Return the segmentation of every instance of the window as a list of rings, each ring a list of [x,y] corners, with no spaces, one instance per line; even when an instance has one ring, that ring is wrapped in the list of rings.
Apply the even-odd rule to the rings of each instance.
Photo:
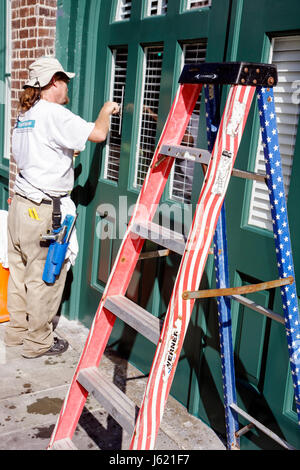
[[[205,7],[210,7],[212,3],[212,0],[187,0],[186,7],[187,10],[196,9],[196,8],[199,9]]]
[[[274,88],[275,106],[277,117],[277,123],[283,173],[286,195],[288,195],[292,168],[294,151],[300,111],[299,94],[296,96],[295,84],[300,83],[300,36],[293,36],[289,37],[281,37],[273,39],[270,61],[277,65],[278,75],[278,85]],[[265,183],[253,182],[250,206],[249,219],[248,224],[272,231],[272,225],[268,191]],[[255,167],[256,172],[265,172],[265,166],[263,150],[260,135]]]
[[[144,49],[144,70],[143,74],[142,105],[140,116],[140,121],[136,160],[136,167],[134,187],[138,187],[142,185],[153,157],[156,145],[157,123],[162,66],[163,56],[163,46],[151,46]]]
[[[146,16],[150,16],[165,15],[167,12],[168,0],[148,0],[148,6]]]
[[[131,13],[131,4],[132,4],[131,0],[118,0],[116,12],[116,18],[115,16],[116,21],[121,21],[130,19]]]
[[[120,115],[111,116],[111,122],[110,131],[107,140],[104,174],[104,178],[113,181],[118,182],[119,176],[120,153],[121,149],[121,139],[122,117],[122,113],[125,89],[128,53],[127,48],[112,49],[112,56],[111,87],[109,100],[120,103]]]
[[[172,199],[184,203],[189,203],[191,200],[194,166],[194,162],[182,160],[175,160],[171,177],[170,194]],[[199,121],[201,97],[201,94],[198,99],[181,144],[186,146],[193,147],[197,147]],[[206,55],[206,40],[202,40],[194,43],[184,44],[183,47],[183,58],[184,64],[197,63],[204,62]]]
[[[0,95],[1,119],[2,127],[0,130],[0,155],[8,159],[10,154],[10,139],[11,117],[11,107],[10,103],[11,97],[11,28],[11,0],[6,0],[6,4],[2,4],[3,11],[2,18],[3,23],[2,32],[0,38],[1,45],[0,58],[1,63],[0,66]]]

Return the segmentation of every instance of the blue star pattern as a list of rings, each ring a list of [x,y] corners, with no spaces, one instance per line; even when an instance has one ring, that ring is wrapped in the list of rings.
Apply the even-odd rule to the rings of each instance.
[[[261,129],[265,161],[266,165],[267,183],[269,191],[272,218],[276,252],[278,270],[280,278],[285,278],[292,275],[295,278],[287,211],[283,176],[282,171],[276,117],[273,88],[269,88],[257,87],[257,94]],[[292,375],[295,399],[299,423],[300,425],[300,330],[299,321],[298,302],[295,283],[281,288],[281,292],[289,354],[291,371]]]
[[[257,87],[258,104],[264,152],[274,234],[275,246],[279,276],[283,278],[294,275],[294,269],[287,213],[284,185],[281,164],[273,89]],[[228,449],[240,446],[235,434],[239,427],[237,414],[229,405],[236,402],[236,395],[233,348],[232,341],[230,301],[228,297],[219,297],[217,300],[221,359],[227,443]],[[281,288],[282,299],[290,361],[298,419],[300,424],[300,336],[298,302],[295,283]],[[225,206],[223,205],[214,238],[214,251],[216,278],[216,284],[217,288],[229,287],[228,260],[227,248]],[[218,105],[218,88],[205,85],[206,116],[208,148],[212,152],[219,123],[217,113]]]
[[[234,433],[239,429],[238,417],[236,412],[230,408],[231,403],[236,403],[236,392],[234,366],[234,360],[231,327],[231,314],[230,301],[229,297],[219,297],[217,301],[218,305],[218,316],[220,343],[220,352],[222,372],[224,403],[226,432],[227,438],[227,448],[231,449],[239,446],[239,440]],[[225,205],[223,204],[214,237],[214,253],[216,277],[216,284],[217,288],[229,287],[228,257],[227,250],[226,225],[226,218]],[[212,152],[217,133],[219,122],[218,109],[219,111],[219,90],[217,86],[205,86],[206,120],[207,128],[208,150]]]

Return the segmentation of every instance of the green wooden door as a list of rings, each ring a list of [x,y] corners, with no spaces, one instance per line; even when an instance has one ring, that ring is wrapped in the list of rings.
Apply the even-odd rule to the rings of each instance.
[[[72,89],[72,108],[88,119],[95,119],[101,105],[110,98],[122,103],[122,120],[112,119],[111,133],[105,146],[88,145],[86,152],[76,159],[76,186],[73,196],[79,211],[78,229],[80,252],[74,271],[69,302],[64,304],[64,312],[89,326],[96,310],[130,214],[130,207],[134,204],[177,88],[177,82],[184,62],[201,60],[222,61],[225,55],[230,5],[229,1],[219,0],[199,2],[175,0],[160,2],[161,10],[157,11],[157,2],[139,1],[96,1],[60,0],[58,14],[58,35],[57,46],[58,56],[69,70],[75,69],[79,76]],[[176,254],[165,259],[139,262],[128,290],[128,296],[157,316],[164,316],[180,260]],[[206,326],[202,317],[207,305],[202,303],[195,311],[171,393],[191,409],[198,386],[200,358]],[[191,221],[190,203],[196,203],[202,183],[202,170],[195,167],[192,185],[188,168],[176,167],[162,199],[166,213],[160,214],[164,224],[168,224],[170,218],[178,230],[187,230]],[[117,347],[140,369],[148,373],[155,347],[118,321],[110,342]],[[204,104],[200,101],[186,139],[192,145],[206,141]],[[203,283],[208,287],[212,272],[211,260]],[[198,119],[202,122],[204,132],[197,138]],[[156,247],[148,242],[145,249],[150,250]],[[77,45],[76,50],[71,46],[75,41]]]
[[[227,60],[242,60],[256,62],[272,62],[278,65],[279,85],[274,89],[278,128],[285,186],[288,196],[288,210],[297,279],[300,275],[298,202],[300,197],[298,179],[299,171],[299,100],[295,93],[297,81],[299,86],[300,72],[300,5],[298,1],[254,1],[235,2],[240,20],[238,37],[233,38],[232,47],[228,52]],[[269,319],[237,303],[233,303],[232,307],[239,404],[251,414],[299,449],[300,445],[300,435],[295,408],[284,325]],[[232,178],[226,200],[229,255],[232,285],[244,285],[278,278],[277,266],[271,220],[269,211],[268,192],[264,183],[252,183]],[[236,167],[253,171],[264,171],[263,151],[259,142],[259,125],[257,107],[255,102],[242,143],[237,160]],[[256,302],[283,315],[280,290],[275,291],[264,291],[248,297]],[[247,434],[242,438],[242,448],[278,448],[272,441],[255,431]]]

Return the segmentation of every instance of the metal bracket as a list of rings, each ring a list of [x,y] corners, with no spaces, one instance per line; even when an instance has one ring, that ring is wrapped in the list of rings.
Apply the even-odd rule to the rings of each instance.
[[[185,300],[199,298],[219,297],[224,296],[230,296],[234,295],[251,293],[274,288],[276,287],[293,284],[294,280],[293,276],[289,276],[289,277],[281,279],[255,284],[246,285],[237,287],[216,289],[212,289],[197,291],[187,291],[183,292],[182,297]]]

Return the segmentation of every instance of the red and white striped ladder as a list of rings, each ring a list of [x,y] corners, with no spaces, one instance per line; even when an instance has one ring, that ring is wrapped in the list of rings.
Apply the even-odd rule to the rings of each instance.
[[[183,292],[198,290],[213,237],[245,126],[255,90],[252,81],[252,68],[249,64],[249,73],[244,73],[241,64],[235,65],[224,64],[221,68],[225,83],[231,84],[223,115],[211,157],[207,159],[207,152],[199,151],[194,160],[208,164],[204,181],[187,241],[179,240],[174,233],[158,226],[152,222],[172,167],[175,155],[169,156],[168,150],[175,146],[178,150],[176,157],[180,158],[180,153],[185,154],[188,149],[180,152],[180,144],[204,83],[212,83],[219,78],[220,64],[199,64],[182,74],[181,82],[135,207],[98,308],[83,351],[49,444],[49,449],[73,449],[72,437],[89,393],[99,400],[127,432],[132,434],[131,450],[153,449],[172,382],[194,305],[194,299],[183,300]],[[134,327],[157,346],[138,417],[135,416],[135,405],[100,373],[98,368],[117,316],[129,324],[134,317]],[[162,329],[159,319],[129,300],[125,295],[146,238],[150,238],[153,233],[158,244],[183,255]],[[262,85],[271,78],[274,71],[271,67],[262,69],[264,73],[255,77],[257,85]]]

